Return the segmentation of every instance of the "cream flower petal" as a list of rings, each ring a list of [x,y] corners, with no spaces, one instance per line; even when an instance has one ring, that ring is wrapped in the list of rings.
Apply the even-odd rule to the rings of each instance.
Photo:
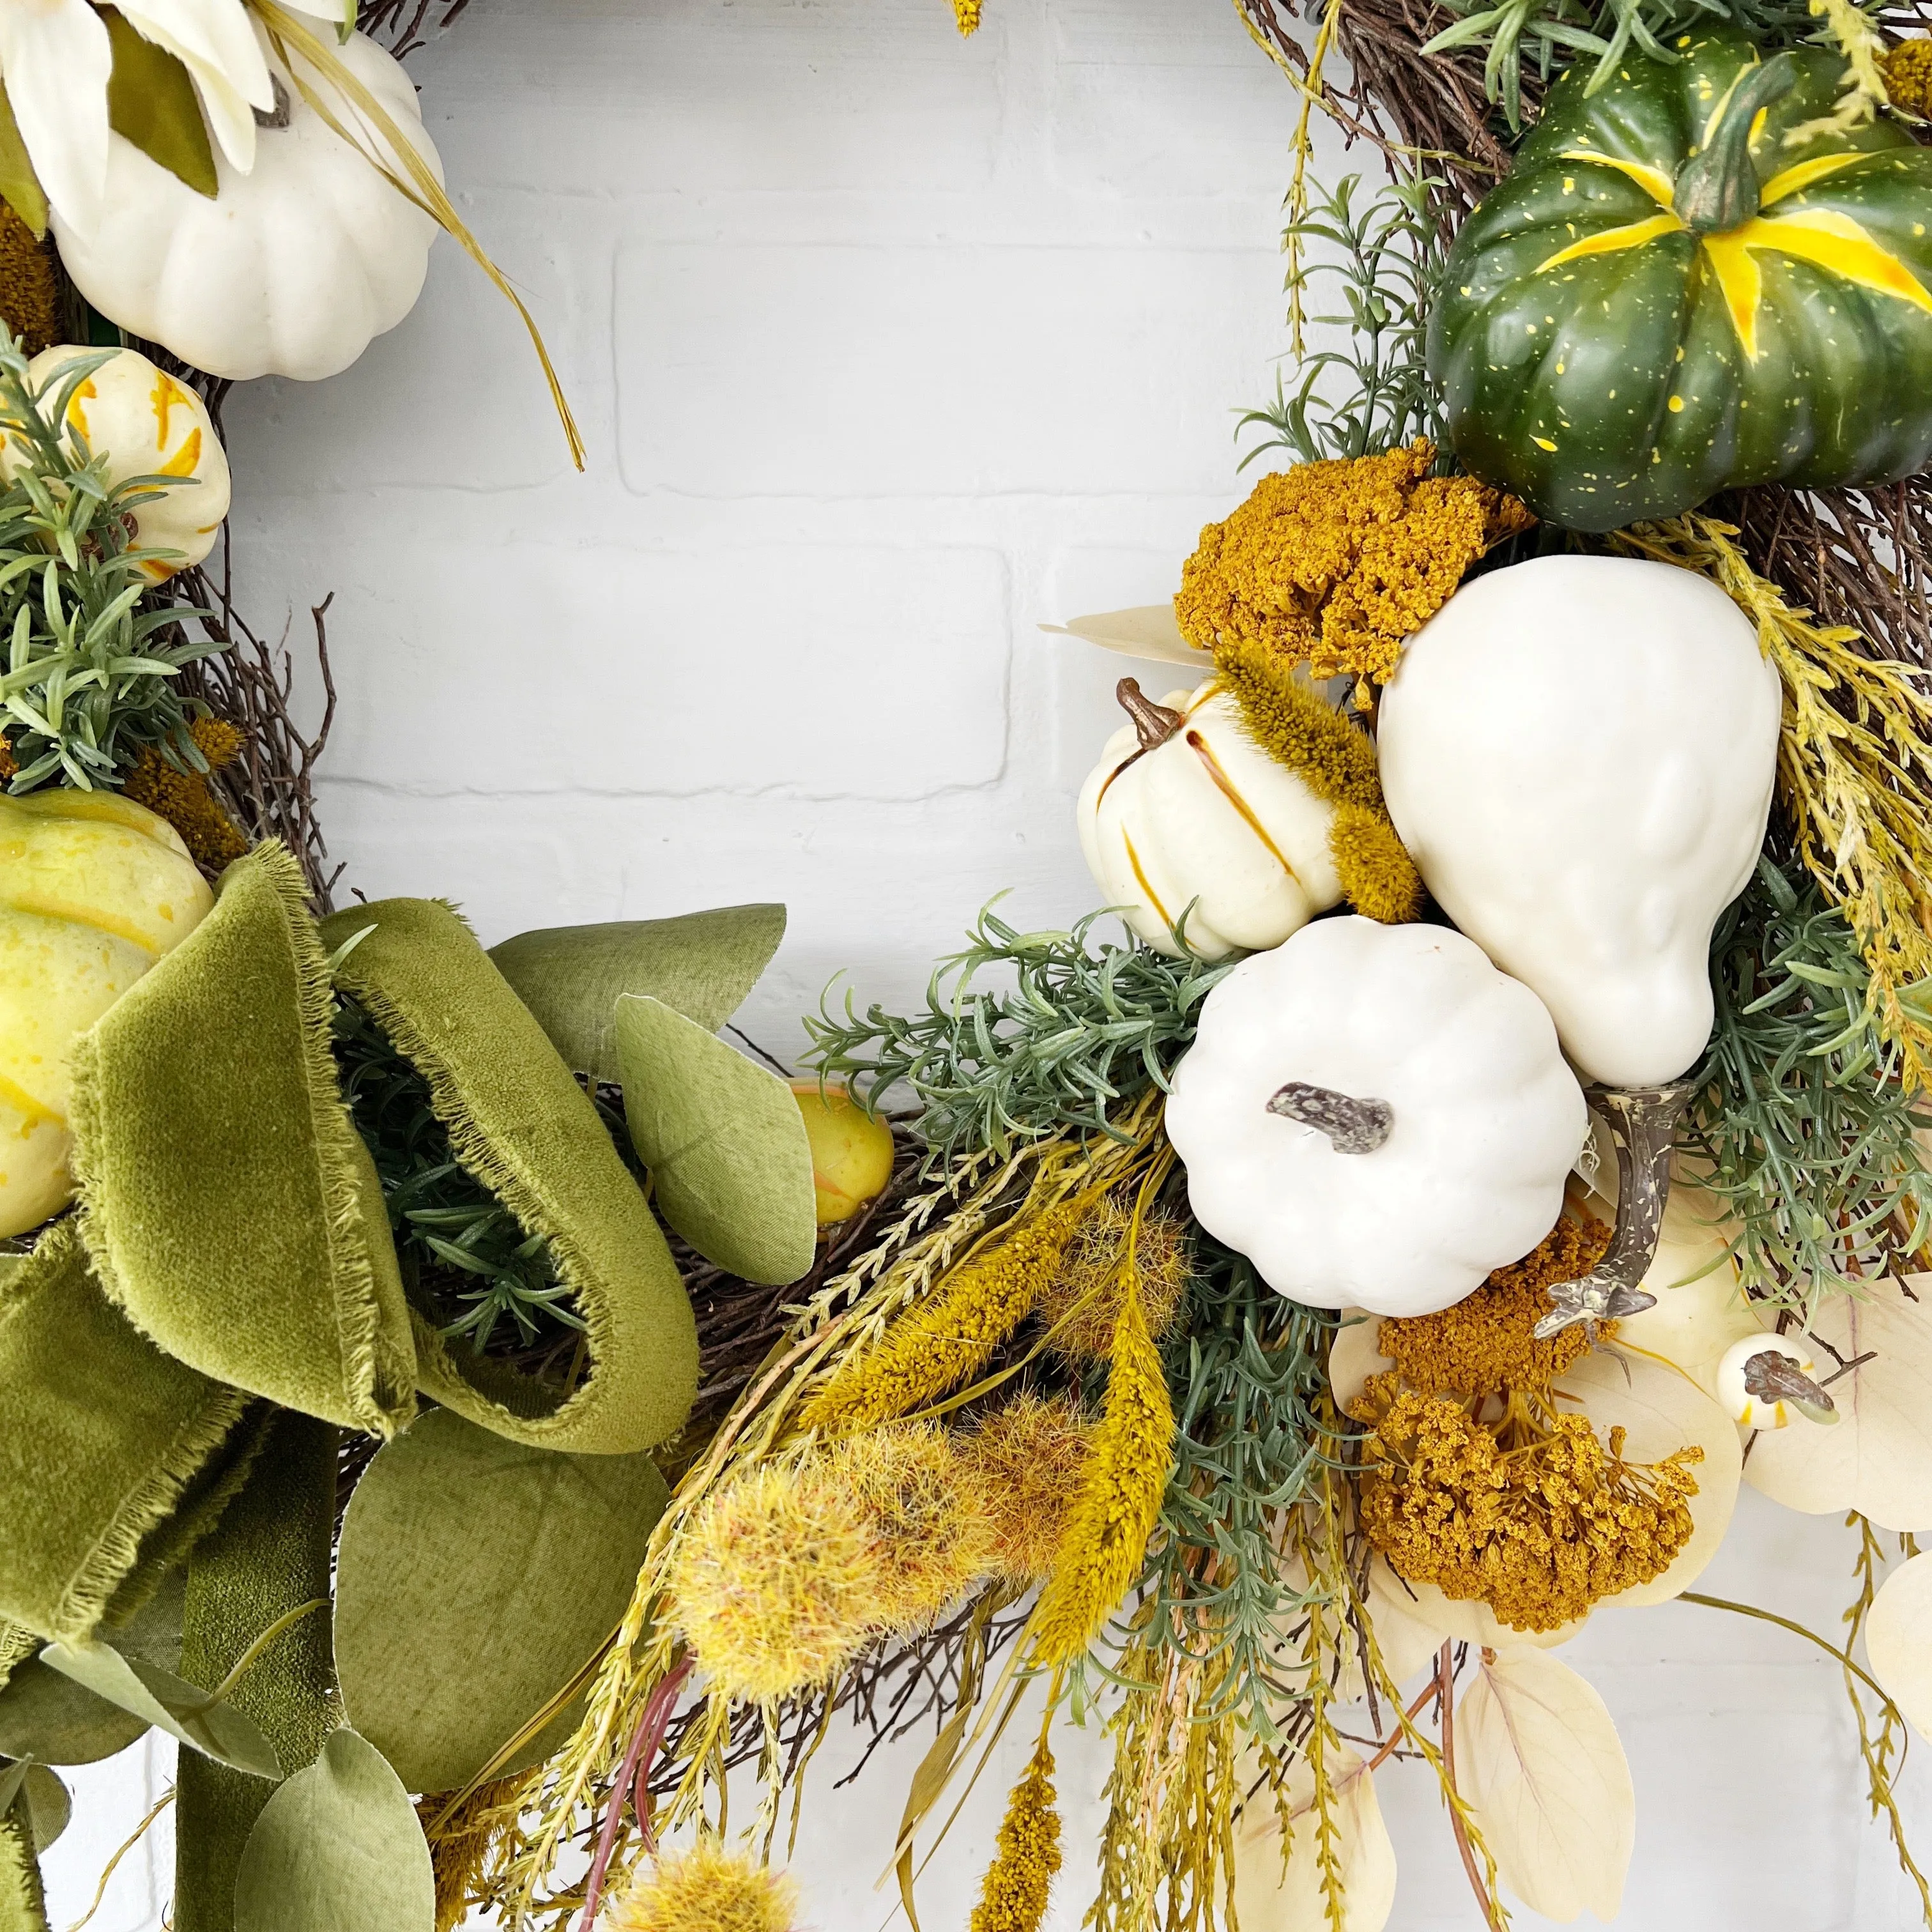
[[[1864,1628],[1867,1657],[1873,1673],[1921,1736],[1932,1742],[1932,1552],[1916,1556],[1889,1573],[1876,1597]]]
[[[112,62],[106,27],[88,0],[0,0],[0,72],[23,142],[47,200],[67,222],[83,233],[91,232],[103,213],[110,136],[106,92]]]
[[[211,130],[230,164],[243,174],[252,170],[255,153],[255,110],[272,110],[274,95],[268,68],[250,17],[239,0],[127,0],[122,14],[142,36],[182,60],[194,80]]]
[[[1837,1294],[1826,1304],[1808,1332],[1849,1361],[1869,1352],[1874,1357],[1829,1386],[1841,1420],[1827,1428],[1800,1421],[1756,1437],[1744,1473],[1759,1491],[1795,1510],[1814,1515],[1858,1510],[1882,1528],[1899,1532],[1932,1528],[1932,1276],[1919,1275],[1903,1285],[1888,1279],[1868,1283],[1863,1299]],[[1835,1365],[1820,1356],[1828,1375]]]
[[[1284,1867],[1282,1820],[1267,1791],[1250,1800],[1238,1828],[1234,1849],[1235,1914],[1244,1932],[1330,1932],[1335,1924],[1322,1885],[1316,1832],[1312,1827],[1313,1780],[1304,1756],[1298,1754],[1283,1792],[1290,1815],[1288,1854]],[[1341,1880],[1340,1932],[1382,1932],[1394,1909],[1396,1877],[1394,1848],[1377,1800],[1372,1775],[1358,1754],[1344,1746],[1330,1750],[1329,1770],[1337,1796],[1334,1812]]]

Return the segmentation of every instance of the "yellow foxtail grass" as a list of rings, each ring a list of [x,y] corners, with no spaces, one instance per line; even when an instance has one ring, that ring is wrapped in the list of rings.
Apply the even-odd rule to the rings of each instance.
[[[465,1922],[470,1906],[484,1895],[483,1874],[493,1849],[516,1816],[525,1778],[514,1777],[487,1782],[452,1804],[449,1793],[428,1794],[417,1800],[417,1810],[430,1846],[435,1884],[435,1932],[453,1932]]]
[[[970,1918],[970,1932],[1041,1932],[1054,1878],[1062,1864],[1061,1828],[1052,1778],[1055,1765],[1048,1738],[1054,1709],[1050,1702],[1037,1743],[1022,1778],[1012,1789],[997,1839],[994,1859],[983,1877],[980,1897]]]
[[[959,1443],[959,1452],[972,1473],[991,1531],[988,1560],[994,1574],[1016,1586],[1034,1584],[1050,1574],[1092,1453],[1094,1428],[1070,1394],[1045,1397],[1029,1391],[983,1417]]]
[[[1000,1156],[983,1149],[958,1160],[939,1184],[908,1206],[863,1256],[808,1298],[791,1332],[684,1472],[654,1530],[628,1609],[604,1651],[586,1666],[587,1694],[579,1728],[534,1783],[525,1814],[508,1844],[490,1900],[510,1923],[545,1912],[567,1918],[570,1890],[555,1869],[613,1778],[654,1692],[684,1660],[686,1647],[669,1612],[670,1582],[697,1519],[710,1498],[746,1470],[798,1456],[811,1448],[800,1418],[806,1400],[859,1352],[874,1348],[905,1310],[934,1294],[946,1277],[1017,1216],[1048,1213],[1074,1196],[1110,1189],[1147,1162],[1158,1139],[1162,1096],[1152,1092],[1124,1110],[1114,1124],[1124,1138],[1084,1143],[1072,1135],[1044,1138]],[[723,1754],[731,1722],[728,1700],[707,1696],[694,1722],[681,1730],[674,1758],[659,1768],[661,1784],[677,1772],[656,1815],[658,1828],[668,1832],[700,1817],[708,1796],[723,1802]],[[626,1817],[614,1849],[614,1869],[634,1856],[634,1826]]]
[[[1094,1452],[1060,1542],[1052,1574],[1042,1594],[1030,1625],[1035,1658],[1043,1664],[1065,1664],[1083,1653],[1140,1573],[1172,1465],[1174,1418],[1166,1379],[1142,1306],[1131,1234],[1123,1265],[1124,1292],[1110,1353],[1111,1366],[1102,1416],[1095,1432]]]
[[[522,298],[459,216],[436,171],[375,95],[346,66],[304,17],[290,13],[274,0],[248,1],[304,101],[335,135],[356,150],[395,190],[430,217],[460,245],[518,312],[537,353],[577,470],[584,468],[584,446],[542,337]],[[322,78],[354,111],[347,124],[304,74],[304,68]]]
[[[1862,654],[1855,629],[1819,623],[1755,570],[1734,542],[1736,526],[1695,513],[1632,527],[1610,539],[1617,549],[1696,571],[1715,581],[1756,626],[1760,649],[1780,676],[1784,701],[1778,760],[1778,797],[1794,828],[1799,857],[1846,917],[1870,970],[1870,1006],[1886,1039],[1899,1050],[1902,1076],[1912,1088],[1932,1082],[1932,1012],[1922,984],[1932,973],[1932,698],[1917,667]]]

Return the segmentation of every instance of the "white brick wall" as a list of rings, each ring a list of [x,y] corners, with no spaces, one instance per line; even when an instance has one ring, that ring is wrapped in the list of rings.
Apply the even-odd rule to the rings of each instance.
[[[1268,394],[1282,340],[1276,232],[1294,100],[1222,0],[989,0],[984,31],[962,45],[940,0],[474,0],[464,20],[413,64],[460,205],[540,316],[590,446],[588,475],[574,477],[517,322],[453,246],[440,244],[419,310],[342,378],[318,387],[259,383],[229,407],[248,608],[276,624],[329,592],[343,713],[322,794],[331,843],[365,892],[452,894],[491,940],[528,925],[783,898],[792,933],[749,1022],[781,1052],[796,1046],[794,1016],[842,967],[866,994],[909,1000],[980,903],[1006,886],[1023,923],[1065,922],[1091,902],[1069,818],[1072,795],[1108,730],[1116,663],[1034,630],[1045,620],[1164,596],[1200,524],[1238,501],[1230,410]],[[1780,1632],[1682,1606],[1604,1618],[1569,1653],[1603,1689],[1621,1724],[1640,1794],[1637,1862],[1622,1924],[1651,1932],[1894,1932],[1918,1922],[1878,1831],[1861,1824],[1850,1735],[1832,1668]],[[918,1745],[835,1793],[836,1743],[806,1821],[806,1925],[868,1932],[889,1911],[873,1890]],[[1848,1591],[1845,1535],[1747,1498],[1709,1588],[1780,1607],[1828,1632]],[[1398,1932],[1470,1928],[1474,1914],[1427,1775],[1402,1768],[1381,1780],[1403,1865]],[[79,1916],[102,1862],[166,1776],[159,1756],[84,1779],[93,1810],[54,1856],[57,1924]],[[958,1932],[1024,1743],[1018,1725],[922,1890],[928,1932]],[[1100,1754],[1062,1752],[1071,1841],[1053,1925],[1072,1932],[1088,1899]],[[97,1927],[150,1932],[165,1896],[166,1831],[124,1868]],[[1913,1810],[1932,1852],[1932,1806],[1912,1779]]]

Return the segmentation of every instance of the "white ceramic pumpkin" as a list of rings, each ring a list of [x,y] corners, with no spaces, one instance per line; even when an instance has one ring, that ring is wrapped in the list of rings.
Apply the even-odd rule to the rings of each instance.
[[[286,102],[286,124],[259,126],[254,168],[242,175],[217,150],[218,197],[206,199],[117,134],[111,136],[104,215],[85,236],[56,215],[52,224],[63,262],[76,286],[97,309],[134,334],[160,343],[185,362],[217,376],[242,380],[269,374],[317,380],[352,364],[374,337],[396,326],[412,309],[423,286],[435,220],[405,198],[308,105],[283,70],[275,76]],[[359,33],[339,49],[340,57],[440,178],[440,165],[423,128],[414,88],[399,64]],[[358,124],[357,111],[322,78],[304,70],[304,78],[346,127]]]
[[[135,541],[142,547],[180,551],[178,559],[145,565],[148,578],[158,583],[208,556],[230,504],[230,476],[225,452],[201,398],[135,350],[123,349],[79,383],[70,398],[64,418],[95,456],[106,454],[107,481],[114,486],[136,476],[160,476],[180,482],[134,505]],[[29,362],[27,376],[35,392],[45,397],[58,387],[62,371],[74,361],[100,352],[83,346],[62,345],[48,349]],[[10,472],[18,453],[9,442],[4,460]]]
[[[1713,1018],[1706,954],[1716,916],[1747,884],[1765,835],[1774,778],[1781,700],[1778,674],[1760,652],[1753,626],[1714,584],[1672,566],[1636,560],[1560,555],[1497,570],[1466,584],[1408,644],[1379,709],[1379,764],[1388,808],[1432,894],[1500,968],[1534,988],[1551,1010],[1568,1056],[1588,1078],[1618,1089],[1663,1084],[1688,1070],[1703,1049]]]
[[[1583,1094],[1562,1054],[1551,1018],[1530,990],[1497,970],[1472,941],[1440,926],[1385,926],[1354,915],[1320,920],[1237,965],[1203,1002],[1196,1042],[1177,1068],[1166,1112],[1167,1133],[1186,1168],[1190,1204],[1202,1226],[1251,1261],[1270,1286],[1299,1302],[1401,1317],[1436,1312],[1471,1294],[1492,1270],[1528,1254],[1554,1226],[1588,1124]]]
[[[1150,705],[1130,680],[1122,680],[1120,695],[1132,720],[1110,739],[1081,794],[1077,817],[1082,851],[1098,886],[1138,938],[1160,953],[1178,956],[1172,929],[1185,914],[1188,948],[1206,959],[1274,946],[1343,896],[1328,844],[1336,808],[1254,742],[1243,728],[1237,701],[1209,683]]]

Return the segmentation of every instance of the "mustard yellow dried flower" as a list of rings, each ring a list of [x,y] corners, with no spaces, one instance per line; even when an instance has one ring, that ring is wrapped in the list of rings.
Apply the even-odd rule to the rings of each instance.
[[[122,788],[125,796],[167,820],[181,836],[198,865],[209,874],[218,874],[248,850],[247,841],[214,796],[204,775],[178,771],[152,747],[144,749],[125,776]],[[212,772],[221,770],[239,754],[242,739],[235,727],[223,719],[206,716],[193,721],[190,733]]]
[[[436,1901],[435,1932],[453,1932],[463,1924],[471,1905],[486,1903],[488,1894],[482,1880],[491,1846],[516,1821],[518,1795],[526,1779],[521,1774],[487,1782],[450,1806],[452,1792],[427,1794],[417,1799],[417,1814],[428,1839],[432,1859]]]
[[[763,1465],[734,1478],[699,1506],[674,1555],[669,1577],[670,1615],[715,1690],[730,1698],[764,1703],[832,1678],[855,1656],[875,1628],[875,1609],[886,1583],[880,1544],[850,1491],[811,1465]]]
[[[982,1881],[981,1895],[970,1918],[970,1932],[1040,1932],[1048,1906],[1052,1881],[1062,1862],[1060,1824],[1052,1778],[1055,1762],[1043,1734],[1022,1778],[1013,1788],[997,1839],[995,1858]]]
[[[67,338],[50,242],[36,240],[28,225],[4,201],[0,201],[0,318],[22,341],[22,351],[30,357]]]
[[[1599,1600],[1658,1576],[1688,1540],[1694,1526],[1687,1499],[1698,1492],[1690,1469],[1702,1458],[1702,1448],[1690,1444],[1652,1466],[1623,1461],[1624,1430],[1612,1428],[1606,1446],[1583,1416],[1548,1413],[1514,1395],[1499,1424],[1482,1425],[1456,1400],[1401,1389],[1394,1373],[1373,1377],[1349,1413],[1370,1426],[1364,1442],[1360,1506],[1364,1532],[1400,1576],[1434,1584],[1452,1600],[1481,1599],[1511,1628],[1548,1631],[1584,1615]]]
[[[976,32],[981,24],[983,0],[952,0],[952,8],[958,29],[962,37],[969,36]]]
[[[1123,1302],[1110,1351],[1110,1371],[1102,1418],[1095,1434],[1094,1452],[1060,1541],[1054,1570],[1036,1606],[1034,1628],[1036,1660],[1057,1665],[1083,1652],[1139,1574],[1172,1468],[1174,1418],[1162,1370],[1137,1292],[1128,1293]]]
[[[1369,740],[1315,692],[1289,659],[1252,638],[1235,638],[1216,654],[1219,682],[1236,700],[1246,733],[1262,748],[1298,774],[1313,792],[1336,807],[1328,842],[1344,894],[1355,910],[1384,923],[1405,922],[1418,916],[1424,894],[1420,875],[1393,826],[1384,803],[1375,752]]]
[[[894,1322],[876,1348],[844,1364],[803,1410],[803,1425],[835,1435],[868,1429],[904,1416],[950,1390],[986,1365],[994,1351],[1030,1313],[1056,1274],[1084,1210],[1079,1204],[1070,1202],[1024,1219],[947,1274],[929,1294]]]
[[[1113,1195],[1108,1195],[1080,1226],[1066,1252],[1061,1268],[1040,1297],[1037,1312],[1052,1331],[1052,1346],[1062,1354],[1076,1360],[1105,1360],[1110,1349],[1122,1302],[1121,1270],[1125,1262],[1133,1214]],[[1157,1338],[1171,1328],[1180,1310],[1189,1280],[1184,1222],[1176,1215],[1156,1212],[1143,1217],[1132,1247],[1142,1306],[1150,1333]]]
[[[1050,1574],[1093,1450],[1094,1430],[1070,1395],[1046,1398],[1029,1392],[984,1418],[960,1442],[990,1526],[988,1564],[991,1573],[1016,1586],[1034,1583]]]
[[[1922,37],[1907,39],[1882,56],[1880,64],[1892,104],[1910,115],[1932,118],[1932,40]]]
[[[824,1460],[823,1476],[848,1492],[872,1540],[878,1581],[872,1618],[884,1630],[902,1632],[925,1625],[960,1594],[990,1564],[993,1530],[976,1472],[945,1431],[931,1421],[920,1421],[846,1438]]]
[[[1393,674],[1403,643],[1452,596],[1468,569],[1490,547],[1533,520],[1520,502],[1469,477],[1430,478],[1434,446],[1423,440],[1376,456],[1310,463],[1265,477],[1230,518],[1204,528],[1198,548],[1185,565],[1174,610],[1183,634],[1196,646],[1217,652],[1238,642],[1257,643],[1322,679],[1346,673],[1381,683]]]
[[[599,1932],[793,1932],[797,1906],[796,1888],[791,1880],[707,1838],[686,1852],[662,1854],[648,1872],[639,1875],[608,1905]]]
[[[1379,1352],[1394,1361],[1403,1384],[1424,1394],[1490,1395],[1510,1390],[1545,1389],[1588,1349],[1589,1340],[1580,1327],[1574,1327],[1546,1341],[1534,1339],[1533,1328],[1551,1309],[1546,1290],[1558,1283],[1580,1279],[1597,1264],[1610,1244],[1611,1229],[1588,1215],[1574,1219],[1566,1216],[1529,1256],[1493,1272],[1479,1289],[1447,1310],[1424,1316],[1384,1320],[1377,1332]],[[1614,1322],[1601,1332],[1614,1334]]]

